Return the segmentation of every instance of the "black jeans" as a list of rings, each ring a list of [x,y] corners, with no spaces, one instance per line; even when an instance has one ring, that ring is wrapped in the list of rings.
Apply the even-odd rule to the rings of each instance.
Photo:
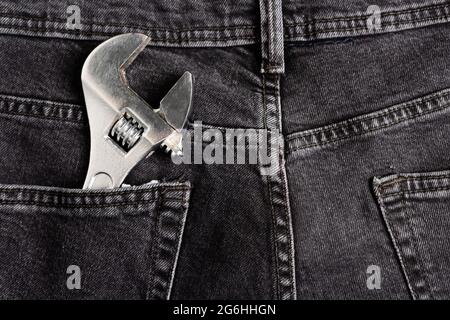
[[[450,298],[450,232],[450,63],[450,1],[378,0],[379,15],[364,1],[324,0],[158,1],[74,1],[75,8],[54,0],[48,1],[0,1],[0,294],[1,298],[128,299],[409,299]],[[221,130],[234,129],[281,130],[283,142],[276,155],[281,168],[272,174],[262,174],[262,164],[176,164],[161,150],[139,163],[126,179],[127,187],[110,190],[81,190],[89,161],[89,128],[80,81],[81,68],[86,57],[103,40],[129,31],[148,34],[152,40],[127,71],[130,86],[154,107],[184,71],[189,71],[195,76],[192,122],[201,121],[205,128]],[[78,270],[79,285],[69,286],[74,270]]]

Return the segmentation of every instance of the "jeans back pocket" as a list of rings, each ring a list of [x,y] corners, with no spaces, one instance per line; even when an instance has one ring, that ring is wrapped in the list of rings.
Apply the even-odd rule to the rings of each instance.
[[[450,281],[448,277],[450,273],[450,170],[441,172],[404,174],[393,175],[374,179],[374,188],[381,211],[394,245],[413,299],[450,299]]]
[[[186,183],[155,183],[137,187],[130,187],[108,190],[83,190],[28,186],[0,185],[0,297],[8,299],[169,299],[184,227],[190,194],[190,185]]]

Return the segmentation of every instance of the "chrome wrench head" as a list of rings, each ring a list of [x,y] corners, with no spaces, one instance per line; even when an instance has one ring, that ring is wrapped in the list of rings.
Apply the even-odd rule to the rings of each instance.
[[[174,152],[181,152],[181,131],[184,127],[190,114],[192,102],[192,75],[186,71],[162,100],[159,109],[154,109],[149,105],[131,89],[126,78],[125,70],[146,46],[150,40],[146,35],[134,33],[116,36],[100,44],[88,57],[83,67],[81,78],[90,127],[90,160],[84,188],[110,188],[119,187],[132,168],[145,157],[151,153],[163,143]]]

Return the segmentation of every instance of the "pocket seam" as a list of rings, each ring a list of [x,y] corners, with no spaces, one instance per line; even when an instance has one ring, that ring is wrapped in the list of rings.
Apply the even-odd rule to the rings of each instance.
[[[403,183],[408,181],[417,182],[434,180],[448,180],[450,177],[447,172],[444,174],[439,174],[426,173],[410,174],[418,176],[407,176],[408,174],[393,175],[382,178],[375,177],[373,181],[373,185],[377,201],[382,214],[383,219],[387,228],[404,276],[406,280],[411,296],[415,299],[420,299],[439,298],[440,295],[439,288],[435,286],[436,280],[431,272],[435,264],[427,257],[422,255],[423,249],[427,253],[426,243],[421,244],[426,247],[421,249],[417,248],[419,239],[414,228],[421,227],[416,225],[412,225],[413,216],[409,213],[407,203],[411,200],[405,196],[416,193],[424,193],[442,190],[450,190],[450,185],[440,188],[432,188],[425,186],[419,186],[420,190],[411,190],[411,185]],[[409,257],[405,255],[405,243],[401,244],[401,231],[396,230],[403,225],[409,230],[406,237],[409,241],[408,249],[413,251],[413,255]],[[391,214],[385,203],[387,199],[396,203],[401,202],[400,213],[393,215]],[[385,185],[396,185],[400,191],[393,193],[384,193],[381,191]],[[424,223],[421,216],[416,216],[419,222]],[[425,286],[419,286],[420,281],[425,282]],[[407,269],[405,260],[409,260]],[[398,221],[399,215],[402,221]],[[415,260],[410,261],[411,258]]]
[[[402,194],[411,194],[450,190],[450,171],[448,174],[447,172],[442,174],[433,175],[429,173],[407,174],[403,174],[393,175],[385,177],[386,181],[380,182],[377,187],[380,189],[380,196],[385,198]],[[408,184],[406,186],[407,191],[401,188],[405,183],[429,183],[431,184],[438,181],[444,181],[441,186],[414,185],[412,186]],[[387,187],[394,186],[396,185],[399,186],[401,190],[396,192],[390,191],[386,191]]]
[[[395,105],[376,111],[354,117],[347,120],[342,121],[332,124],[298,133],[293,133],[287,136],[286,140],[294,140],[300,137],[314,133],[322,132],[326,129],[332,129],[329,127],[338,127],[345,123],[349,123],[360,122],[357,120],[372,120],[380,116],[389,115],[395,112],[404,108],[416,105],[423,102],[429,102],[438,98],[438,97],[443,98],[450,96],[450,89],[447,89],[437,92],[406,102]]]
[[[90,189],[69,189],[50,187],[32,186],[0,185],[0,206],[16,205],[39,206],[43,207],[75,209],[80,208],[91,209],[109,207],[129,207],[140,204],[156,204],[162,196],[167,201],[184,202],[186,197],[173,194],[180,191],[184,193],[190,190],[191,186],[189,182],[180,182],[178,183],[162,183],[141,187],[131,187],[126,190],[114,189],[104,189],[100,190]],[[106,201],[109,203],[98,203],[98,201]]]
[[[400,248],[398,244],[394,235],[394,232],[391,226],[387,217],[387,212],[383,197],[381,196],[379,188],[380,184],[379,178],[375,177],[373,181],[374,185],[374,190],[379,207],[386,227],[390,236],[391,241],[394,247],[398,260],[399,260],[402,272],[407,284],[407,286],[411,295],[414,300],[418,298],[413,288],[411,280],[409,275],[407,272],[405,262],[401,253]]]
[[[146,299],[162,299],[169,300],[171,295],[179,256],[183,239],[183,234],[186,222],[187,214],[188,209],[191,189],[188,188],[183,191],[183,199],[177,203],[176,207],[170,206],[171,198],[161,196],[156,207],[155,224],[155,228],[158,234],[156,243],[151,253],[153,269],[153,273],[149,276],[149,286],[146,295]],[[161,253],[163,249],[167,250],[168,244],[162,245],[164,239],[170,242],[171,247],[170,262],[167,264],[161,263],[162,258]],[[176,227],[167,223],[164,218],[171,218],[176,218]],[[174,238],[166,237],[164,238],[165,234],[170,231],[175,232]],[[164,283],[164,287],[160,286],[161,282]],[[165,264],[169,267],[164,269]],[[163,273],[165,278],[160,274]]]
[[[286,138],[287,146],[287,153],[291,154],[299,151],[317,146],[321,146],[349,139],[353,137],[360,136],[386,128],[392,127],[418,118],[444,110],[450,107],[450,87],[415,99],[380,110],[358,116],[332,124],[309,130],[289,134]],[[393,116],[393,119],[386,119],[385,116]],[[395,114],[400,111],[403,113],[399,116]],[[415,106],[416,110],[409,110]]]
[[[15,96],[0,94],[0,115],[6,115],[32,117],[51,121],[54,120],[82,124],[85,117],[85,113],[82,106],[80,105],[63,102]]]
[[[131,187],[120,193],[127,193],[133,196],[135,192],[148,193],[144,196],[152,197],[151,201],[142,199],[120,204],[114,203],[109,203],[105,206],[128,207],[129,210],[117,210],[112,213],[108,210],[102,213],[99,209],[92,214],[86,211],[79,214],[77,210],[73,215],[70,211],[59,215],[74,218],[83,217],[94,218],[103,217],[107,218],[111,217],[115,218],[124,216],[132,219],[143,216],[151,219],[153,227],[147,230],[151,235],[152,243],[144,254],[147,261],[145,265],[150,271],[150,275],[143,275],[142,282],[137,283],[141,298],[154,299],[168,299],[170,295],[181,245],[192,188],[189,182],[164,183],[156,185],[137,187]],[[26,186],[20,187],[14,186],[12,190],[6,185],[0,187],[0,208],[4,207],[4,214],[11,214],[3,204],[8,205],[8,200],[1,200],[1,190],[3,189],[15,196],[20,197],[23,191],[29,191],[33,196],[33,191],[40,191],[36,194],[45,194],[45,188],[54,189],[49,191],[49,201],[56,200],[50,194],[65,196],[72,194],[80,195],[69,190],[73,189],[59,189],[52,187]],[[84,194],[92,192],[93,201],[107,201],[109,192],[115,192],[111,190],[101,190],[98,198],[99,192],[95,190],[80,191],[86,198],[92,194]],[[27,208],[21,207],[18,212],[25,215],[30,211],[42,219],[46,219],[48,215],[54,212],[42,212],[34,207]],[[46,205],[57,210],[66,206],[56,203]],[[85,210],[104,207],[98,204],[83,206]],[[147,250],[155,251],[156,255],[149,254]],[[149,202],[153,205],[141,205]],[[32,206],[37,204],[31,202]]]
[[[73,208],[97,208],[112,207],[110,206],[117,207],[126,207],[135,205],[140,204],[151,204],[157,202],[157,198],[150,200],[146,201],[144,200],[140,200],[128,202],[120,202],[104,204],[98,204],[72,205],[54,204],[48,203],[48,204],[32,202],[20,201],[16,201],[0,200],[0,205],[16,205],[14,204],[32,205],[45,207],[66,208],[68,209]],[[170,200],[179,202],[183,202],[183,199],[179,199],[171,198]]]
[[[442,188],[432,188],[420,190],[410,191],[402,191],[394,193],[387,194],[385,195],[381,195],[381,197],[385,198],[393,196],[404,195],[414,194],[421,193],[433,192],[440,191],[450,191],[450,187],[444,187]]]

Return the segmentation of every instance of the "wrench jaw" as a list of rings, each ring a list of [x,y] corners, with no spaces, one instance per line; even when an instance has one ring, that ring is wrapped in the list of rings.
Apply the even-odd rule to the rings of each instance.
[[[127,102],[122,99],[129,99],[130,89],[125,73],[126,69],[144,49],[150,40],[146,35],[135,33],[116,36],[102,43],[93,50],[87,58],[83,66],[81,77],[83,85],[83,90],[85,86],[91,87],[96,95],[101,96],[113,108],[117,111]]]
[[[182,141],[183,135],[182,130],[185,128],[192,111],[193,75],[189,72],[185,72],[182,76],[170,90],[162,100],[161,100],[158,112],[174,130],[162,143],[168,150],[180,155],[182,152]]]
[[[156,111],[152,108],[130,88],[126,79],[125,70],[145,47],[148,42],[148,37],[140,34],[125,34],[109,39],[97,47],[88,57],[83,67],[82,76],[82,82],[90,127],[91,144],[89,168],[83,188],[95,189],[119,187],[133,167],[167,140],[167,146],[177,152],[181,151],[181,132],[186,123],[191,110],[192,90],[192,76],[188,71],[181,77],[161,102],[160,109]]]

